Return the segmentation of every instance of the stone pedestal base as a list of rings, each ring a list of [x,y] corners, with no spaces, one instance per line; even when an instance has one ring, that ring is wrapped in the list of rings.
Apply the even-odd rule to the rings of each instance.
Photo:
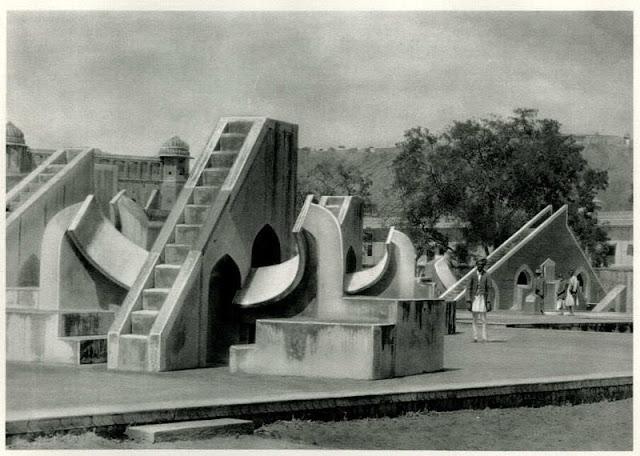
[[[361,379],[381,379],[437,371],[443,369],[443,349],[445,328],[445,312],[443,300],[412,301],[376,300],[385,302],[390,308],[390,318],[377,321],[334,321],[302,318],[258,320],[256,324],[256,344],[232,346],[230,354],[230,372],[242,372],[258,374]]]

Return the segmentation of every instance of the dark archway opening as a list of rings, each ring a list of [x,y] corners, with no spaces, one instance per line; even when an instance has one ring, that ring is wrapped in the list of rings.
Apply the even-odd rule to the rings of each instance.
[[[208,365],[223,364],[228,363],[230,345],[240,343],[243,324],[242,324],[239,311],[233,304],[233,299],[241,284],[241,277],[240,272],[236,264],[230,256],[225,255],[213,268],[210,276],[208,298],[207,339],[207,351],[206,360]]]
[[[281,262],[280,247],[278,236],[270,225],[265,225],[255,237],[252,248],[251,265],[254,268],[277,264]]]
[[[357,265],[357,261],[355,253],[353,248],[349,247],[346,257],[345,272],[346,273],[352,273],[356,271]]]
[[[528,274],[524,271],[521,271],[517,278],[517,285],[525,285],[525,286],[529,285],[529,278]]]
[[[576,299],[576,304],[575,302],[576,307],[581,306],[585,306],[588,301],[587,279],[583,273],[584,272],[580,272],[577,276],[577,280],[579,285],[578,292]]]

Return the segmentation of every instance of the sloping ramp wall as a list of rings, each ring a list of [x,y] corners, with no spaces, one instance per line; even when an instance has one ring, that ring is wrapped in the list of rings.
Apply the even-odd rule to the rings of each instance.
[[[552,206],[548,205],[526,223],[499,246],[487,257],[487,268],[490,273],[494,270],[494,266],[506,256],[510,254],[514,248],[516,248],[532,233],[535,228],[540,226],[552,214]],[[464,304],[464,294],[468,283],[472,275],[476,273],[476,268],[474,267],[453,285],[448,288],[440,297],[446,301],[451,301]]]
[[[40,247],[46,225],[61,209],[81,201],[93,191],[93,183],[94,149],[84,149],[83,150],[63,151],[56,153],[52,160],[56,160],[59,154],[65,154],[66,163],[56,174],[43,184],[38,186],[36,191],[32,194],[14,211],[9,213],[6,222],[6,264],[11,266],[6,269],[6,286],[34,286],[39,284]],[[39,179],[42,174],[49,174],[46,169],[54,163],[46,160],[7,195],[9,197],[32,184],[31,180]]]
[[[577,240],[568,226],[567,206],[563,206],[511,251],[493,266],[489,271],[499,290],[500,296],[499,308],[506,309],[511,307],[513,303],[515,273],[523,264],[527,264],[533,270],[547,259],[553,260],[556,264],[556,275],[560,274],[567,275],[573,267],[584,274],[586,281],[584,293],[589,302],[597,302],[605,296],[605,290],[590,264],[588,259],[580,247]]]
[[[67,235],[71,238],[76,247],[91,264],[106,277],[123,288],[129,288],[133,283],[144,263],[148,253],[144,248],[138,246],[117,230],[114,226],[102,213],[94,195],[90,195],[85,199],[68,227]]]
[[[625,297],[626,299],[621,303],[622,305],[620,310],[629,313],[633,312],[633,266],[624,266],[622,267],[612,267],[594,268],[596,274],[602,283],[605,289],[609,290],[620,284],[625,285],[626,290]]]
[[[68,233],[69,226],[76,217],[83,203],[77,203],[58,212],[52,219],[45,230],[42,241],[42,255],[40,267],[40,293],[39,308],[55,311],[62,310],[100,309],[107,310],[120,304],[124,298],[126,291],[93,267],[85,258],[82,252],[74,244]]]

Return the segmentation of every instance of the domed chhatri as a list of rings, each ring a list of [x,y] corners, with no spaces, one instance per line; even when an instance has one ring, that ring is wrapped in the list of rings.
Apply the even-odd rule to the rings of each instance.
[[[177,198],[189,175],[189,159],[194,158],[190,156],[188,144],[177,136],[173,136],[162,145],[158,153],[158,156],[162,163],[162,182],[160,188],[160,195],[159,208],[163,211],[170,211],[177,200]]]
[[[6,183],[6,190],[11,189],[33,169],[33,160],[30,150],[26,144],[23,132],[10,121],[6,123],[6,146],[5,150],[6,156],[6,165],[5,169]]]
[[[191,158],[189,151],[189,145],[178,136],[173,136],[162,145],[158,153],[158,157],[180,157]]]
[[[26,145],[23,132],[11,122],[7,122],[6,127],[6,145],[13,145],[24,146]]]

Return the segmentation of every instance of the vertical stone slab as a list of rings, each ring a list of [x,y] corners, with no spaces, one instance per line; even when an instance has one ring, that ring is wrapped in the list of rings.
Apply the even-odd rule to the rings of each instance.
[[[315,238],[318,259],[317,274],[317,317],[330,319],[344,317],[343,291],[344,285],[344,256],[341,230],[338,221],[330,211],[316,204],[311,204],[302,227]]]
[[[556,310],[557,294],[559,286],[559,281],[555,280],[550,282],[545,282],[544,311],[552,311]]]
[[[444,347],[445,315],[444,300],[421,300],[419,301],[398,301],[396,323],[395,361],[394,370],[395,376],[411,375],[426,372],[440,371],[444,365]]]

